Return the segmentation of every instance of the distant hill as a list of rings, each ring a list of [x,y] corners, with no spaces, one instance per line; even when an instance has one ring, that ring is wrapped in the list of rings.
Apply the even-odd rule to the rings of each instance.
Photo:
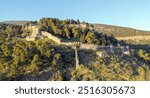
[[[22,25],[28,22],[31,22],[29,21],[3,21],[0,23],[11,24],[18,25]]]
[[[140,35],[150,35],[150,31],[139,30],[127,27],[116,26],[103,24],[91,24],[94,26],[95,30],[98,30],[96,31],[101,32],[107,34],[111,34],[117,37],[131,36]]]
[[[138,30],[133,28],[127,27],[116,26],[112,25],[100,24],[91,24],[94,26],[95,30],[98,30],[96,31],[101,32],[105,34],[111,34],[115,36],[116,37],[122,37],[129,36],[144,35],[150,35],[150,31]],[[23,21],[4,21],[0,22],[0,24],[4,23],[7,24],[22,25],[28,22],[32,22],[31,21],[27,21],[21,20]]]

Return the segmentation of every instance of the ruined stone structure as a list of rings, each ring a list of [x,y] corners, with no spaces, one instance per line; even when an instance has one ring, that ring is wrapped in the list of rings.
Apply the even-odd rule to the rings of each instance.
[[[92,44],[86,44],[80,43],[80,47],[79,48],[80,50],[84,49],[96,51],[102,49],[106,48],[110,48],[110,46],[104,46]]]
[[[26,37],[26,40],[29,41],[33,41],[39,39],[43,39],[43,36],[41,36],[41,31],[40,33],[39,29],[37,25],[28,25],[30,26],[25,26],[25,30],[26,29],[32,32],[31,36]]]
[[[75,26],[77,28],[84,28],[92,30],[94,30],[94,26],[93,28],[90,24],[84,23],[85,24],[82,23],[80,24],[70,24],[69,27]]]
[[[31,36],[26,37],[27,42],[28,41],[32,41],[40,39],[47,38],[51,39],[55,42],[59,44],[61,43],[61,39],[45,31],[40,31],[37,25],[28,25],[30,26],[26,26],[25,29],[27,29],[32,32]]]
[[[98,47],[99,49],[100,46],[99,45],[91,44],[80,44],[80,45],[79,49],[83,50],[81,49],[86,49],[96,51]]]
[[[76,41],[72,42],[71,41],[69,42],[70,41],[65,42],[60,38],[51,34],[50,33],[45,31],[40,31],[38,27],[39,26],[33,25],[29,25],[31,26],[26,26],[25,29],[27,29],[31,31],[32,32],[31,36],[26,37],[26,40],[29,41],[35,41],[33,40],[48,38],[59,44],[67,46],[74,48],[75,52],[76,67],[79,66],[78,50],[90,50],[97,51],[96,54],[101,57],[105,57],[107,54],[107,52],[111,52],[109,53],[115,54],[116,52],[118,53],[122,56],[126,55],[130,55],[130,51],[129,46],[126,46],[126,47],[118,45],[117,47],[111,46],[104,46],[92,44],[84,44]],[[83,25],[80,26],[84,27]]]
[[[104,46],[92,44],[86,44],[80,43],[80,45],[79,49],[82,50],[83,49],[96,51],[100,50],[104,49],[102,50],[107,50],[111,51],[114,50],[114,46]],[[113,49],[112,50],[112,48],[113,48]]]
[[[88,24],[72,24],[68,25],[71,27],[75,26],[77,28],[89,28]]]
[[[76,47],[74,47],[75,53],[75,59],[76,69],[79,65],[79,61],[78,52],[78,48]]]
[[[70,47],[75,46],[79,46],[80,44],[80,43],[76,41],[74,42],[63,42],[62,40],[61,45],[70,46]]]
[[[61,39],[45,31],[41,31],[41,35],[45,37],[46,38],[48,38],[59,44],[61,44]]]

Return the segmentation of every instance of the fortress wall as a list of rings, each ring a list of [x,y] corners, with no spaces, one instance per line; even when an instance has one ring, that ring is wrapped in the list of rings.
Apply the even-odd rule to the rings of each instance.
[[[61,42],[61,45],[72,46],[77,45],[75,44],[80,44],[77,42]]]
[[[70,42],[61,42],[61,45],[71,46],[74,45]]]
[[[70,27],[75,26],[77,28],[90,28],[85,24],[71,24],[68,26],[72,26]]]
[[[41,31],[41,34],[46,37],[54,41],[59,44],[61,43],[61,39],[45,31]]]
[[[81,49],[86,50],[91,50],[95,51],[102,50],[109,52],[114,52],[112,51],[116,52],[120,52],[127,51],[129,50],[125,47],[124,46],[118,47],[104,46],[92,44],[80,44],[80,46],[79,50],[83,50]]]
[[[26,40],[29,41],[34,41],[36,39],[33,37],[26,37]]]
[[[32,32],[32,36],[33,35],[39,34],[39,30],[37,26],[25,26],[25,29],[31,31]]]
[[[122,46],[123,47],[118,47],[104,46],[92,44],[87,44],[76,42],[61,42],[61,39],[56,36],[52,35],[52,34],[45,31],[41,31],[40,34],[41,32],[40,36],[43,37],[41,38],[46,37],[50,39],[59,44],[72,47],[72,46],[76,46],[80,45],[79,49],[82,50],[82,49],[89,50],[97,51],[100,50],[104,50],[110,52],[108,51],[113,51],[118,52],[116,51],[120,52],[118,51],[124,51],[129,50],[127,48]],[[32,31],[32,35],[30,37],[26,37],[26,40],[29,41],[34,41],[38,35],[36,34],[39,34],[39,30],[37,26],[27,26],[29,27],[25,27]]]
[[[92,50],[95,51],[99,49],[100,48],[102,47],[100,45],[90,44],[80,44],[80,49],[79,47],[80,51],[82,49]]]

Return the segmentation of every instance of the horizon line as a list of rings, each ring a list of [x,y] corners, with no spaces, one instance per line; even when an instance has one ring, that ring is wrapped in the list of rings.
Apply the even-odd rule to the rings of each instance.
[[[86,20],[85,22],[90,23],[90,24],[101,24],[101,25],[116,26],[116,27],[123,27],[124,28],[136,29],[136,30],[147,31],[150,32],[150,29],[139,28],[141,27],[125,26],[125,25],[109,24],[109,23],[87,22]],[[13,22],[13,21],[38,21],[39,22],[40,19],[37,19],[37,20],[31,20],[31,19],[13,19],[13,20],[0,20],[1,23],[11,21]],[[59,20],[65,20],[65,19],[60,19],[58,18]],[[49,17],[43,17],[43,18],[49,18]],[[75,19],[72,18],[69,18],[69,19],[72,19],[75,20]],[[68,19],[68,18],[65,18]],[[51,18],[51,17],[50,18]]]

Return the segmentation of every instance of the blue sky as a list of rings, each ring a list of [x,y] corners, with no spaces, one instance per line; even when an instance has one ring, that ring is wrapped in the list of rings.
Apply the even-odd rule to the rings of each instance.
[[[82,21],[84,20],[88,22],[95,23],[109,24],[123,26],[130,27],[147,30],[150,30],[150,0],[0,0],[0,21],[13,20],[38,20],[43,17],[53,17],[61,19],[68,19],[66,18],[75,19],[79,19]]]

